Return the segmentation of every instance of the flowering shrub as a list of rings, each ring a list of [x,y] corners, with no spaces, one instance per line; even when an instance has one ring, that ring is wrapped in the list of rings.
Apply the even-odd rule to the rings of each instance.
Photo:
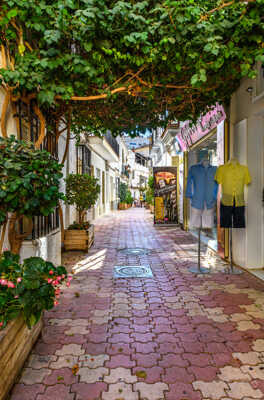
[[[56,267],[51,263],[45,261],[41,258],[37,257],[31,257],[24,260],[22,264],[19,263],[19,256],[6,251],[0,257],[0,328],[4,328],[10,320],[15,319],[21,313],[28,327],[30,328],[37,323],[40,318],[43,311],[51,309],[57,304],[61,293],[61,285],[65,283],[68,287],[70,284],[71,277],[68,277],[66,269],[62,266]]]

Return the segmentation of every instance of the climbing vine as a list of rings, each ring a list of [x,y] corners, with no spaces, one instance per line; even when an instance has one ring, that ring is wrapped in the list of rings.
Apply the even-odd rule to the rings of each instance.
[[[3,0],[1,4],[0,21],[0,35],[2,47],[2,67],[0,71],[2,83],[14,100],[20,97],[37,97],[40,107],[66,108],[74,103],[72,123],[76,131],[85,130],[100,132],[104,129],[109,129],[117,134],[124,130],[133,135],[140,129],[162,125],[168,120],[179,120],[194,119],[216,102],[227,103],[243,76],[255,77],[255,65],[257,61],[264,62],[264,18],[263,14],[264,0],[236,0],[230,1],[208,0],[119,1],[103,0]]]

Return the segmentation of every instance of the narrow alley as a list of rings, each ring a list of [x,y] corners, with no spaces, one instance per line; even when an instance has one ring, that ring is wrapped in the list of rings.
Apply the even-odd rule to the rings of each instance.
[[[10,400],[219,400],[238,400],[264,399],[264,283],[246,272],[240,275],[224,274],[226,266],[220,259],[210,258],[211,273],[197,276],[187,269],[197,261],[197,239],[177,227],[154,227],[152,214],[143,208],[133,208],[98,218],[95,227],[95,242],[88,254],[73,252],[64,253],[64,265],[74,274],[71,286],[64,293],[58,306],[44,316],[45,325],[42,334],[34,348],[11,395]],[[114,274],[114,266],[149,266],[154,277],[135,277],[121,278]],[[126,249],[139,248],[135,253],[127,254]],[[206,264],[206,255],[202,255],[202,261]],[[123,270],[129,273],[129,268]]]

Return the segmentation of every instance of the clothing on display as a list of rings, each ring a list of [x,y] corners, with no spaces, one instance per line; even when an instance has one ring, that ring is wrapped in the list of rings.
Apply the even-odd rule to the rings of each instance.
[[[220,226],[223,228],[244,228],[246,227],[245,218],[245,206],[240,206],[236,207],[235,205],[231,206],[226,206],[222,204],[220,206]]]
[[[243,206],[245,205],[244,196],[244,186],[249,184],[251,182],[251,178],[249,172],[248,167],[240,164],[234,159],[219,167],[216,172],[215,179],[218,183],[222,185],[222,194],[221,203],[226,206],[231,206],[232,208],[235,200],[235,207]]]
[[[192,166],[189,171],[187,181],[186,193],[185,196],[191,199],[191,206],[196,209],[203,210],[206,205],[206,209],[212,209],[214,206],[216,201],[218,188],[218,184],[215,180],[215,176],[217,168],[209,164],[208,166],[204,166],[202,162]]]
[[[212,229],[214,226],[214,208],[208,209],[205,207],[203,210],[194,208],[195,207],[191,207],[190,218],[190,228],[197,228]]]
[[[222,193],[220,211],[220,227],[225,228],[246,228],[245,217],[245,211],[244,188],[247,185],[251,182],[250,174],[247,166],[242,165],[235,159],[233,159],[218,168],[215,177],[217,182],[222,185]]]

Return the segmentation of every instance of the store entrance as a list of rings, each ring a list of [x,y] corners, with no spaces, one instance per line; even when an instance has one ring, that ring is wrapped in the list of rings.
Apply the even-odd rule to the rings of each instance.
[[[208,159],[211,166],[218,166],[217,141],[217,132],[213,133],[206,139],[199,143],[191,149],[188,153],[188,167],[190,168],[191,166],[199,163],[206,158]],[[201,241],[214,251],[218,251],[217,226],[217,208],[215,205],[214,210],[214,225],[212,229],[201,229]],[[193,235],[198,236],[198,230],[189,226],[189,230]],[[191,206],[189,201],[188,220],[190,220],[190,216]]]

